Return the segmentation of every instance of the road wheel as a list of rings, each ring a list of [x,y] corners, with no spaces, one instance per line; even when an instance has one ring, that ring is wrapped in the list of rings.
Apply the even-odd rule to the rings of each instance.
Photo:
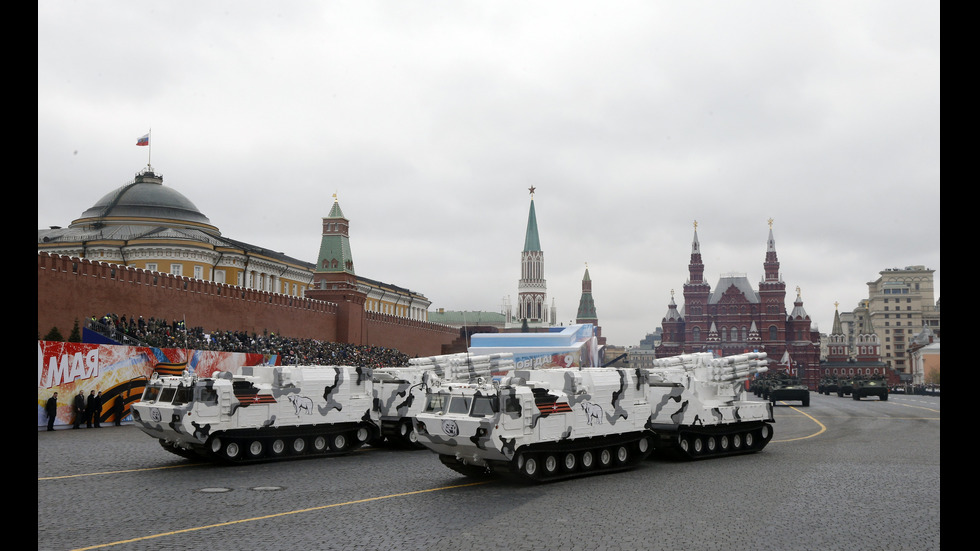
[[[714,453],[717,446],[715,438],[709,435],[706,440],[706,448],[708,453]]]
[[[763,424],[760,430],[760,436],[761,436],[763,440],[768,440],[770,438],[771,434],[771,427],[768,425]]]
[[[332,450],[337,451],[345,451],[348,447],[349,443],[348,438],[346,434],[341,433],[333,436],[330,445]]]
[[[704,449],[704,445],[702,439],[699,437],[695,437],[692,443],[693,453],[697,455],[703,454]]]
[[[686,454],[690,453],[691,444],[689,439],[685,436],[679,436],[678,444],[680,449]]]
[[[742,438],[740,434],[732,434],[732,447],[735,451],[741,449],[742,445]]]
[[[538,473],[538,463],[536,458],[532,455],[526,455],[521,457],[521,464],[520,469],[526,476],[534,478]]]
[[[719,439],[719,447],[721,452],[727,452],[729,448],[729,437],[726,435],[722,435]]]
[[[327,439],[323,436],[316,436],[313,441],[313,447],[316,452],[323,452],[327,447]]]
[[[235,442],[230,442],[226,444],[224,451],[226,458],[234,460],[238,458],[241,452],[239,445]]]
[[[612,452],[608,449],[602,449],[599,453],[598,459],[601,468],[606,468],[610,466],[612,462]]]
[[[258,457],[262,454],[264,446],[261,441],[257,440],[253,440],[249,445],[248,452],[251,457]]]
[[[746,449],[752,449],[754,446],[754,434],[750,431],[744,434],[744,441]]]
[[[360,427],[356,430],[355,435],[356,441],[362,443],[366,442],[370,437],[370,431],[365,427]]]
[[[278,456],[283,454],[285,450],[285,442],[281,439],[274,439],[270,447],[271,455]]]
[[[573,452],[568,452],[564,455],[563,462],[563,467],[565,471],[572,471],[575,469],[577,462],[577,458]]]
[[[293,453],[298,455],[301,454],[305,451],[306,441],[302,438],[295,438],[292,443],[292,449]]]
[[[629,459],[629,453],[628,448],[624,445],[620,445],[616,450],[616,462],[619,464],[625,464]]]
[[[399,427],[399,432],[401,437],[408,443],[413,445],[417,444],[418,440],[417,434],[410,420],[405,420]]]
[[[545,456],[543,463],[544,470],[547,475],[551,475],[555,473],[558,469],[558,461],[554,454],[549,454]]]
[[[211,441],[210,446],[211,452],[216,454],[220,452],[222,444],[221,438],[214,437]]]
[[[582,452],[580,459],[580,463],[583,470],[588,470],[592,468],[594,463],[594,456],[592,451],[588,450]]]
[[[640,453],[643,454],[647,452],[649,448],[650,443],[648,437],[642,437],[638,442],[637,446]]]

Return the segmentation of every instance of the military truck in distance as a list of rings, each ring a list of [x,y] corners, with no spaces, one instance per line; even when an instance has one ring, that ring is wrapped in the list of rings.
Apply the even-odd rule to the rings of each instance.
[[[768,392],[768,399],[773,405],[777,401],[793,401],[800,400],[803,407],[808,407],[810,399],[810,392],[808,387],[800,382],[799,378],[793,377],[780,377],[774,380]]]
[[[832,393],[836,393],[838,389],[838,383],[836,377],[824,377],[820,379],[818,386],[818,394],[830,395]]]
[[[853,400],[859,400],[862,398],[870,396],[878,396],[879,400],[884,401],[888,401],[888,387],[887,382],[884,377],[863,377],[854,380],[852,391],[852,396]]]
[[[853,388],[854,384],[854,378],[842,377],[838,379],[837,392],[838,397],[843,397],[852,393]]]

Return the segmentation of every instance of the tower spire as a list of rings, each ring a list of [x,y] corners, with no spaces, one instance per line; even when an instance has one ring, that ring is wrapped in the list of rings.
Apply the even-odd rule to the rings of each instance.
[[[518,320],[536,324],[548,325],[554,321],[549,314],[546,299],[546,281],[544,277],[544,260],[539,238],[534,201],[535,186],[531,186],[529,190],[531,197],[524,247],[521,256],[521,277],[519,281]]]

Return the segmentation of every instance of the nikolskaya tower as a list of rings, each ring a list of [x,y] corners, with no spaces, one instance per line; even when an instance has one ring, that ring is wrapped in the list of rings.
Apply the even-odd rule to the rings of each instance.
[[[524,246],[521,256],[521,275],[518,285],[518,301],[516,309],[516,315],[512,315],[509,305],[505,307],[507,318],[506,323],[507,327],[520,327],[526,321],[529,328],[553,326],[557,317],[554,304],[550,308],[547,303],[547,287],[544,272],[544,254],[541,248],[534,204],[534,186],[528,188],[531,196]]]

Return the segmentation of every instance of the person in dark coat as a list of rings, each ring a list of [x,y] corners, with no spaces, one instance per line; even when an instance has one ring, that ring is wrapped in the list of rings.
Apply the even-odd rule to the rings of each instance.
[[[85,398],[82,391],[79,391],[74,399],[73,406],[74,416],[73,429],[78,429],[86,413],[86,405]]]
[[[103,400],[101,391],[98,391],[95,397],[95,401],[93,410],[92,415],[92,420],[95,428],[100,428],[100,421],[102,410]]]
[[[124,409],[124,395],[121,391],[116,397],[114,401],[112,410],[114,418],[114,422],[115,426],[120,426],[123,415]]]
[[[93,389],[87,398],[84,413],[86,425],[87,428],[92,428],[92,419],[95,413],[96,403],[97,398]]]
[[[47,400],[45,408],[48,419],[47,420],[47,431],[54,431],[53,425],[57,414],[57,401],[58,393],[56,392]]]

